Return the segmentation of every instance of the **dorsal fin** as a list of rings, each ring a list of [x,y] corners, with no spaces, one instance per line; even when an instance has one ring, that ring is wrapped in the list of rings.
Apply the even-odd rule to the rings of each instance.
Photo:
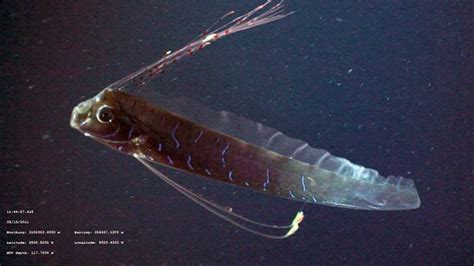
[[[140,96],[172,112],[192,121],[219,132],[238,138],[256,146],[262,147],[268,149],[284,156],[293,158],[311,164],[315,164],[327,151],[310,147],[306,142],[292,138],[277,130],[228,111],[216,111],[194,100],[184,97],[172,97],[150,90],[145,90],[140,92]]]

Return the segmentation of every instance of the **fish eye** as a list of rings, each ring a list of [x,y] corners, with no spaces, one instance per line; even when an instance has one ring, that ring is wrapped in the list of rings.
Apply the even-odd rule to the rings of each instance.
[[[101,107],[100,107],[96,114],[97,120],[101,123],[108,123],[110,122],[114,119],[114,115],[113,110],[110,106],[105,105]]]

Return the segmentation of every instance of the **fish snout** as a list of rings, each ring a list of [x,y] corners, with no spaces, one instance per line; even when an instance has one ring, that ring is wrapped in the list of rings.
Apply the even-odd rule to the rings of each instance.
[[[71,115],[70,124],[71,127],[80,130],[80,126],[90,117],[90,113],[92,109],[93,101],[93,99],[89,99],[80,103],[75,107],[74,108]]]

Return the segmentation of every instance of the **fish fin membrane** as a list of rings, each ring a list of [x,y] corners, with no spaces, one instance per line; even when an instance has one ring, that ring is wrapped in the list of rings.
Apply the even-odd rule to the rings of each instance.
[[[184,97],[171,97],[152,90],[142,90],[138,95],[174,113],[203,126],[240,139],[256,146],[262,147],[277,153],[281,155],[312,164],[316,163],[327,151],[310,147],[306,142],[292,138],[277,130],[228,111],[216,111],[194,100]]]
[[[332,206],[354,209],[377,210],[404,210],[415,209],[420,206],[420,199],[414,184],[413,180],[399,176],[389,176],[386,178],[380,175],[374,170],[365,168],[351,163],[344,159],[338,158],[344,160],[344,165],[337,170],[331,171],[325,170],[316,167],[308,174],[318,180],[318,178],[325,177],[319,180],[314,187],[308,185],[306,188],[310,195],[298,189],[293,191],[296,197],[305,198],[310,198],[317,203]],[[324,188],[322,195],[317,192],[321,190],[321,183]],[[296,179],[293,184],[298,184]]]

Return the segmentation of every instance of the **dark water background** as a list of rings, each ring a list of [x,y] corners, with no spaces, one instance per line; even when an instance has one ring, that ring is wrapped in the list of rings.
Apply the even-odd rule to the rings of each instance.
[[[172,69],[148,86],[170,94],[191,97],[213,108],[236,112],[357,163],[377,169],[383,174],[403,175],[415,180],[422,202],[419,210],[400,212],[357,211],[313,205],[305,207],[306,217],[298,234],[284,241],[269,241],[241,231],[204,211],[152,176],[132,158],[116,153],[69,128],[70,111],[78,102],[99,92],[103,87],[162,56],[165,51],[180,48],[228,10],[247,11],[263,1],[56,1],[3,1],[1,5],[1,134],[2,138],[1,173],[2,237],[0,263],[98,264],[364,264],[474,264],[474,220],[473,123],[474,113],[473,6],[471,1],[287,1],[287,10],[295,10],[295,14],[281,21],[237,34],[216,43]],[[235,209],[259,219],[286,222],[301,204],[264,196],[166,171],[183,183],[208,197],[223,199]],[[5,256],[6,240],[17,239],[4,233],[11,228],[62,230],[63,234],[47,249],[56,251],[54,256]],[[123,229],[126,242],[123,246],[73,246],[73,240],[86,239],[73,236],[73,230]],[[13,227],[5,224],[7,209],[35,209],[30,225]]]

